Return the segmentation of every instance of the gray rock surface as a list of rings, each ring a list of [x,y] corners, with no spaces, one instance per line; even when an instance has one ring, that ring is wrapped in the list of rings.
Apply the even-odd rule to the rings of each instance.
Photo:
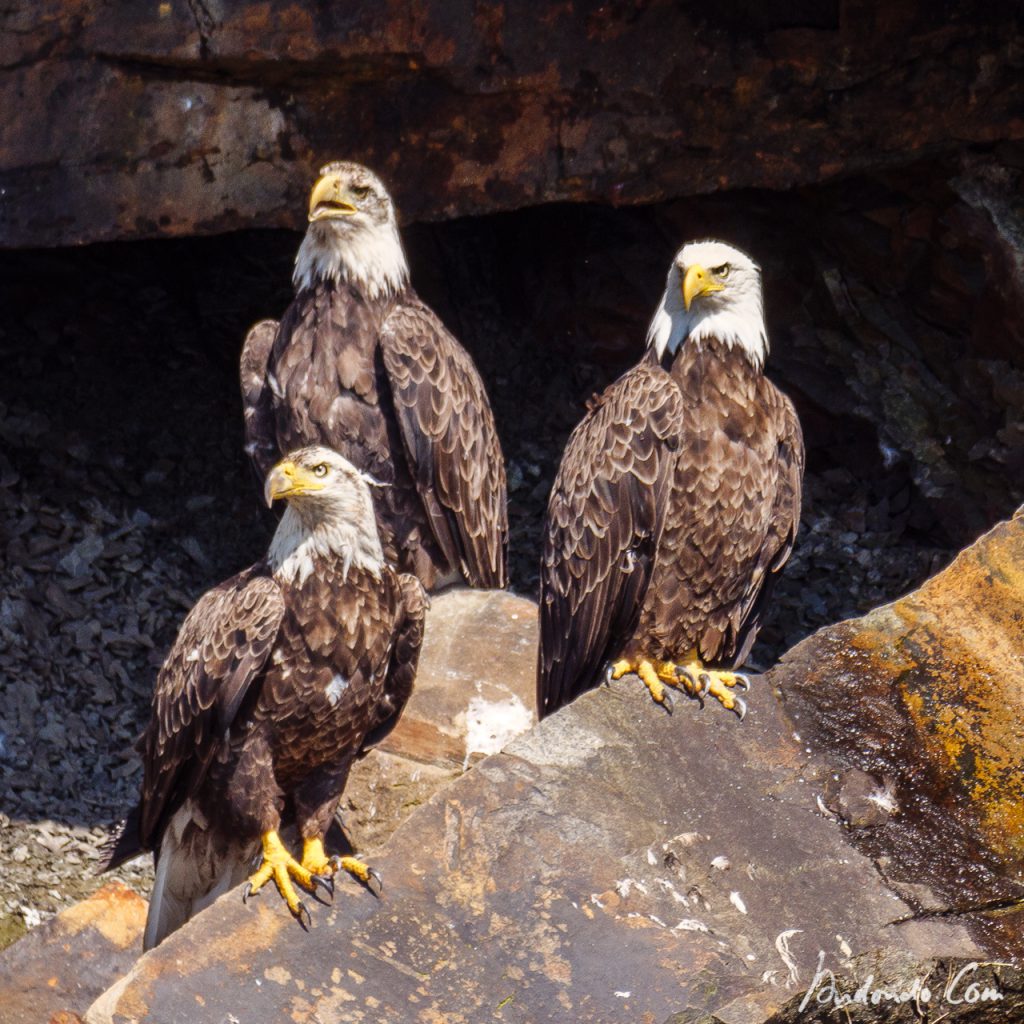
[[[357,851],[373,850],[385,841],[418,805],[483,757],[498,750],[535,723],[536,603],[503,591],[485,591],[456,588],[432,597],[414,692],[397,727],[384,742],[355,765],[346,788],[342,814],[347,832]]]
[[[311,931],[303,933],[273,892],[246,906],[233,892],[139,961],[131,973],[90,1008],[88,1022],[220,1022],[244,1005],[247,1021],[424,1021],[660,1021],[685,1007],[713,1011],[732,1024],[757,1019],[782,1006],[812,978],[820,950],[831,962],[882,946],[910,951],[915,956],[980,953],[962,926],[939,920],[895,924],[911,909],[886,887],[871,861],[849,847],[838,824],[819,805],[829,770],[805,753],[769,692],[756,680],[747,719],[742,723],[717,707],[680,704],[671,719],[653,705],[632,679],[585,695],[436,795],[397,831],[374,862],[387,881],[379,902],[355,885],[339,885],[334,907],[316,908]]]

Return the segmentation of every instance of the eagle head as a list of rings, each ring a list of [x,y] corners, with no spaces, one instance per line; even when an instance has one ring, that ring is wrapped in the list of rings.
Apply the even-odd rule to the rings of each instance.
[[[677,253],[670,267],[665,292],[648,330],[648,344],[654,346],[660,358],[667,351],[673,354],[687,339],[697,343],[704,339],[714,337],[729,347],[739,347],[757,368],[762,369],[768,347],[763,311],[761,275],[760,267],[745,253],[722,241],[707,240],[686,243]]]
[[[310,287],[318,281],[348,281],[371,299],[400,292],[408,281],[408,269],[399,234],[394,203],[380,179],[369,169],[355,162],[335,161],[322,168],[309,196],[307,232],[297,255],[293,280],[297,290]]]
[[[345,575],[353,564],[379,576],[383,556],[370,489],[371,479],[334,450],[323,446],[309,446],[292,452],[274,466],[267,475],[264,494],[268,505],[281,498],[289,503],[271,544],[268,559],[275,573],[282,572],[286,578],[302,582],[313,571],[315,558],[332,556],[343,559]]]

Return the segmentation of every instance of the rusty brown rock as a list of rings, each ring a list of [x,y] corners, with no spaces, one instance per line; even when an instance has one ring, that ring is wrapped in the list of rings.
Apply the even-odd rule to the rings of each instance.
[[[1020,509],[1012,520],[998,525],[915,592],[868,615],[821,630],[789,652],[769,675],[804,742],[828,752],[842,770],[825,801],[847,822],[861,848],[881,858],[894,889],[904,892],[922,918],[945,912],[968,922],[998,951],[1024,957],[1024,765],[1024,695],[1020,674],[1024,661],[1024,509]],[[874,785],[864,787],[864,772]]]
[[[91,0],[12,6],[0,15],[0,101],[9,115],[0,126],[0,245],[45,246],[108,239],[214,232],[254,226],[301,226],[304,195],[316,168],[330,157],[355,157],[375,166],[393,187],[406,219],[433,219],[559,200],[633,203],[749,186],[787,188],[970,144],[1021,138],[1021,28],[1014,6],[974,2],[943,6],[940,18],[927,0],[699,5],[670,2],[548,5],[540,16],[534,3],[508,1],[482,9],[466,0],[326,6],[310,2],[112,6]]]
[[[981,953],[960,923],[935,920],[894,925],[911,907],[890,892],[871,861],[848,846],[840,826],[820,806],[829,767],[806,755],[767,688],[756,683],[745,722],[716,708],[684,704],[669,718],[629,679],[590,692],[463,776],[409,818],[374,861],[387,881],[379,902],[355,885],[339,885],[333,908],[317,907],[309,933],[301,931],[275,894],[243,906],[237,892],[228,895],[153,951],[88,1011],[89,1024],[135,1021],[219,1022],[245,1002],[248,1021],[541,1022],[661,1021],[684,1007],[714,1011],[727,1021],[757,1020],[785,1004],[812,976],[820,949],[833,961],[883,945],[920,955]]]
[[[116,880],[107,884],[88,899],[65,910],[15,943],[0,955],[0,1024],[23,1024],[28,1021],[52,1020],[60,1024],[76,1021],[98,995],[129,969],[137,956],[146,914],[146,901]]]

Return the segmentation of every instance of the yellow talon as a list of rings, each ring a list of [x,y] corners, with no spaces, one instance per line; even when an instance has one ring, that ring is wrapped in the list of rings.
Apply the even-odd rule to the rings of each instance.
[[[340,858],[340,867],[352,875],[365,884],[369,883],[371,877],[371,869],[361,861],[354,857],[348,856]]]
[[[742,719],[746,712],[746,703],[730,691],[735,687],[749,688],[749,682],[745,676],[739,673],[708,668],[700,658],[696,649],[691,649],[679,663],[668,661],[654,661],[644,658],[635,660],[621,659],[611,666],[610,677],[616,680],[629,673],[636,673],[649,691],[653,700],[667,709],[671,710],[671,703],[665,690],[665,685],[683,690],[688,694],[702,701],[705,696],[710,695],[720,702],[727,710],[732,710]]]
[[[301,920],[309,915],[291,883],[291,877],[311,891],[315,890],[316,884],[310,871],[295,860],[281,841],[276,831],[270,830],[262,836],[263,862],[257,871],[249,878],[245,893],[246,897],[259,891],[272,878],[280,894],[293,914]]]
[[[653,700],[662,705],[666,705],[666,696],[664,687],[656,664],[646,659],[641,659],[635,663],[623,658],[612,666],[611,677],[616,680],[629,673],[635,673],[647,687]],[[672,685],[676,685],[673,677]]]
[[[333,875],[336,869],[335,863],[326,856],[321,838],[306,838],[303,844],[302,867],[312,875],[328,876]]]
[[[349,856],[327,858],[322,842],[318,837],[304,840],[303,857],[302,865],[314,875],[329,879],[339,870],[344,870],[369,887],[373,892],[378,893],[382,888],[382,881],[379,873],[355,857]],[[333,881],[329,886],[333,893]]]
[[[613,663],[611,671],[611,678],[615,680],[620,679],[623,675],[631,673],[635,671],[631,661],[623,659]]]

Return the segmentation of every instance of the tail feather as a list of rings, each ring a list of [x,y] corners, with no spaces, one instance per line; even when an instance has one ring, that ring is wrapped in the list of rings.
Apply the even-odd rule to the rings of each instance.
[[[103,859],[97,869],[97,873],[103,873],[114,869],[144,852],[139,835],[139,825],[140,811],[137,805],[125,819],[114,825],[100,850]]]
[[[259,842],[242,846],[224,840],[223,836],[210,831],[190,803],[186,803],[171,819],[162,836],[156,862],[156,872],[143,939],[143,950],[151,949],[220,896],[242,882],[251,871],[251,864]]]

